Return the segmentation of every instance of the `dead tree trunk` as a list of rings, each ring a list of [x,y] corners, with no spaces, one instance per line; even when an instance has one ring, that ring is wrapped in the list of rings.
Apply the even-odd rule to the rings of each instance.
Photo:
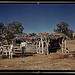
[[[63,40],[65,39],[62,39],[62,54],[63,52]]]

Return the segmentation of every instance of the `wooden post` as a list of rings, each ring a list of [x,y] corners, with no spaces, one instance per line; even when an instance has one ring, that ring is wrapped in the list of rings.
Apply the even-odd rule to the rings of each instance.
[[[6,57],[7,55],[7,49],[6,51]]]
[[[14,52],[11,52],[11,58],[14,58],[12,57],[13,53]]]
[[[39,42],[39,54],[40,52],[40,40]]]
[[[42,54],[44,54],[43,42],[42,32],[41,34],[41,38],[42,50]]]
[[[37,51],[37,42],[35,47],[36,53]]]
[[[9,53],[9,60],[10,58],[11,54],[10,56],[10,50]]]
[[[66,51],[66,38],[65,40],[65,53]]]
[[[63,38],[62,40],[62,54],[63,52]]]
[[[47,47],[47,56],[49,54],[48,47],[48,42],[46,43]]]
[[[43,42],[42,40],[42,54],[44,54],[44,49],[43,46],[44,48]]]
[[[49,53],[49,49],[48,51],[49,47],[48,49],[49,45],[49,38],[48,41],[46,37],[45,36],[45,41],[47,49],[47,56]]]

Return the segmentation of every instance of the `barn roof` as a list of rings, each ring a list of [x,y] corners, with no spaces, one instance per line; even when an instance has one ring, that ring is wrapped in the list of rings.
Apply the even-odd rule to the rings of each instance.
[[[41,35],[44,40],[44,38],[57,39],[62,38],[71,39],[69,37],[62,33],[50,33],[45,32],[41,33],[35,36],[36,40],[37,39],[41,38]]]
[[[16,37],[12,40],[18,40],[23,41],[24,40],[30,42],[32,41],[32,38],[31,37],[27,37],[19,36],[17,37]]]
[[[36,39],[41,39],[41,35],[43,40],[45,38],[53,39],[57,39],[62,38],[71,39],[64,34],[62,33],[52,33],[44,32],[42,33],[38,33],[40,34],[30,37],[25,37],[19,36],[14,38],[13,40],[21,40],[19,41],[25,40],[30,42],[31,41],[33,40],[31,39],[38,40]]]

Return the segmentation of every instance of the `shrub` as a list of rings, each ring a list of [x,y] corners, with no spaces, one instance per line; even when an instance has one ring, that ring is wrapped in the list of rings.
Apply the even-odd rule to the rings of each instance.
[[[73,58],[73,55],[71,54],[67,56],[69,57],[67,58]]]

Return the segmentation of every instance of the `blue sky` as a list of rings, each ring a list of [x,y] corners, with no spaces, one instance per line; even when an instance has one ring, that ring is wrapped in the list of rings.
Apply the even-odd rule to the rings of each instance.
[[[41,32],[47,32],[51,33],[55,31],[52,31],[58,27],[55,26],[59,23],[64,21],[65,22],[69,24],[70,26],[68,27],[74,31],[75,31],[75,4],[0,4],[0,22],[3,22],[5,26],[6,25],[8,24],[6,23],[12,23],[10,22],[16,21],[21,22],[24,28],[24,32],[28,34],[30,33],[34,33],[33,32],[37,34]]]

